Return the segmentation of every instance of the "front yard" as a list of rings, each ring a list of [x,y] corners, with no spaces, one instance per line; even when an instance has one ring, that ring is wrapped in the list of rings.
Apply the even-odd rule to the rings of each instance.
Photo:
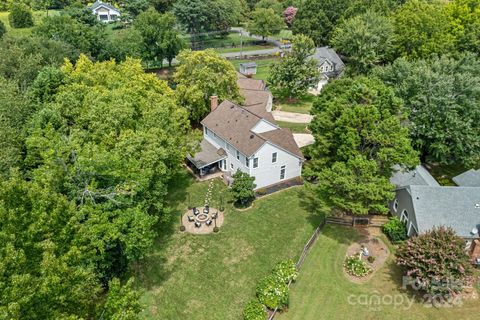
[[[160,236],[156,242],[153,252],[143,264],[138,267],[137,287],[144,291],[141,301],[146,307],[143,314],[144,319],[176,319],[241,320],[244,304],[254,297],[255,287],[259,279],[268,274],[276,263],[287,258],[297,259],[304,245],[320,222],[320,217],[312,214],[302,199],[303,186],[285,190],[256,201],[251,209],[241,212],[234,209],[231,203],[226,203],[225,221],[218,234],[194,235],[179,232],[180,214],[184,212],[189,204],[199,206],[203,204],[209,182],[198,183],[185,173],[177,177],[169,198],[171,204],[174,209],[171,223],[164,222],[159,228]],[[226,188],[220,180],[215,180],[211,205],[217,207],[221,194],[227,195]]]
[[[294,102],[282,101],[275,101],[275,109],[288,112],[292,112],[305,114],[309,114],[315,99],[315,96],[311,94],[307,94],[306,96]]]
[[[342,267],[347,249],[350,244],[359,239],[359,233],[353,228],[331,225],[327,225],[308,255],[298,278],[291,288],[289,311],[275,319],[282,320],[361,319],[475,319],[480,311],[478,301],[465,301],[462,307],[450,307],[435,308],[424,305],[421,297],[417,297],[417,301],[413,301],[412,295],[401,289],[401,271],[394,263],[393,253],[388,259],[383,267],[376,272],[370,280],[361,284],[350,282],[345,275]],[[390,252],[394,252],[394,248],[389,245]]]

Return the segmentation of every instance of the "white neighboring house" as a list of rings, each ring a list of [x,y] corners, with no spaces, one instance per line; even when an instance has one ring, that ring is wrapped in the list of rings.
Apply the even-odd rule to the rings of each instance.
[[[317,85],[317,86],[310,89],[309,92],[315,95],[318,95],[322,89],[328,82],[331,79],[337,78],[342,75],[345,67],[344,63],[334,49],[327,46],[325,47],[316,48],[315,53],[312,58],[316,60],[318,64],[318,68],[321,76],[321,79]]]
[[[201,176],[219,169],[228,177],[232,175],[238,170],[245,172],[255,178],[256,189],[262,188],[284,182],[301,176],[304,158],[290,131],[277,126],[271,114],[267,112],[255,113],[253,109],[237,105],[227,100],[218,105],[217,97],[211,97],[211,112],[200,122],[203,126],[203,139],[201,143],[201,151],[196,153],[194,157],[188,156],[189,161],[195,166]]]
[[[113,22],[119,19],[120,15],[120,11],[110,4],[98,0],[89,8],[93,11],[91,12],[96,15],[98,20],[99,20],[106,23]]]

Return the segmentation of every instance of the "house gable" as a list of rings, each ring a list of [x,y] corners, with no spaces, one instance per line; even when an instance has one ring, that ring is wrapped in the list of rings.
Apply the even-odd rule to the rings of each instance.
[[[251,130],[252,132],[257,133],[257,134],[266,132],[279,129],[279,127],[269,122],[264,119],[261,119]]]

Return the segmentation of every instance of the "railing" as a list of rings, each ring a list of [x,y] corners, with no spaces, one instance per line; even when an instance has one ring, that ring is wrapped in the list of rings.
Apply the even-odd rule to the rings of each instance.
[[[321,223],[316,229],[304,247],[300,256],[296,264],[296,268],[298,272],[299,272],[310,249],[313,245],[317,239],[322,230],[326,223],[326,219],[324,219]],[[278,308],[276,308],[269,317],[268,320],[273,320],[278,311]],[[288,284],[289,289],[290,288],[292,281],[291,279]]]

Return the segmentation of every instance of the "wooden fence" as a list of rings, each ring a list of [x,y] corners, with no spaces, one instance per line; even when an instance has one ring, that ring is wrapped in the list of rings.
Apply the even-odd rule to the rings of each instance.
[[[313,245],[321,232],[327,221],[323,220],[319,226],[316,229],[310,238],[305,245],[299,258],[296,264],[296,268],[298,272],[299,272],[310,249]],[[277,307],[270,315],[267,320],[273,320],[278,311]],[[292,281],[291,279],[288,284],[289,289],[290,288]]]

